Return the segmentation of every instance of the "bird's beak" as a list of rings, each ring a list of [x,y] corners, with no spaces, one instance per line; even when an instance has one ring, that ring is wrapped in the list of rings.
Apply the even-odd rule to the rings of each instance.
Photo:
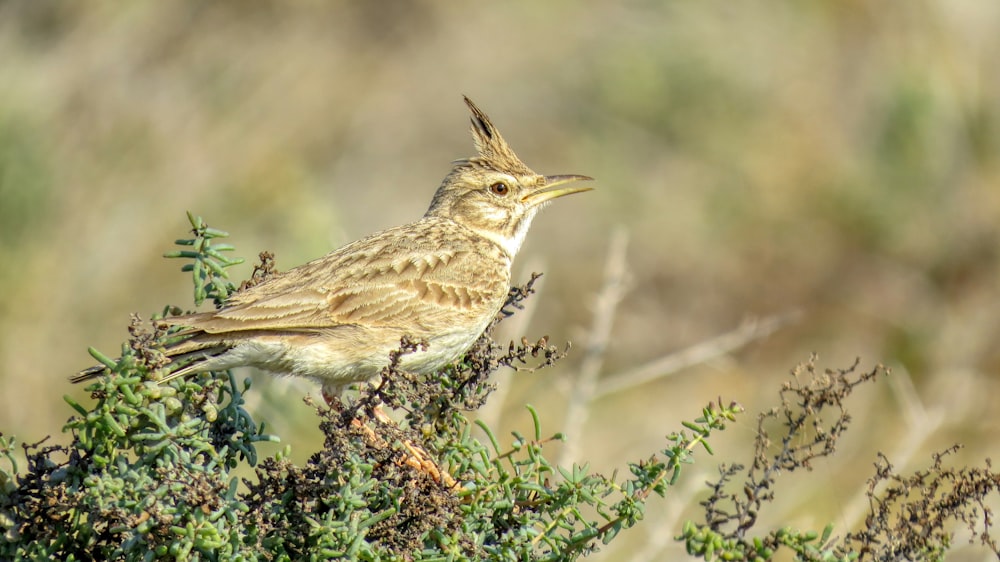
[[[573,186],[565,186],[565,184],[581,181],[591,181],[593,178],[581,175],[556,175],[554,176],[545,176],[540,187],[530,192],[522,198],[522,202],[532,206],[538,205],[566,195],[592,190],[594,188],[589,187]]]

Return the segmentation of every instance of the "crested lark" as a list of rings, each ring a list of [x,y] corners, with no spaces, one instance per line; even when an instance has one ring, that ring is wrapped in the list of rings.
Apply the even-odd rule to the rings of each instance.
[[[498,312],[508,295],[512,262],[537,211],[554,198],[591,189],[567,184],[592,178],[579,175],[541,176],[530,169],[517,157],[488,118],[471,100],[464,99],[472,113],[472,132],[478,156],[457,161],[436,192],[424,217],[415,222],[378,232],[233,295],[220,310],[164,319],[165,324],[183,327],[186,339],[165,349],[166,355],[181,366],[163,380],[200,372],[251,366],[279,374],[304,376],[322,383],[324,397],[337,396],[347,385],[373,378],[389,361],[390,352],[399,348],[403,335],[427,341],[427,349],[402,356],[400,367],[406,371],[430,373],[458,359],[474,342]],[[71,378],[77,383],[98,376],[105,368],[97,365]]]

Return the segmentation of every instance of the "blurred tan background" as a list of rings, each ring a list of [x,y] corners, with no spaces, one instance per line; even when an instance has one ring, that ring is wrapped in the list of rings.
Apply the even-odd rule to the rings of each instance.
[[[287,269],[368,233],[420,217],[452,160],[473,154],[462,93],[481,104],[523,159],[540,173],[580,173],[598,177],[597,191],[558,201],[537,219],[519,260],[516,278],[544,270],[540,293],[508,336],[575,341],[573,353],[557,369],[507,376],[489,415],[503,435],[512,427],[528,432],[524,403],[538,405],[547,434],[566,429],[567,405],[583,368],[605,380],[700,343],[709,360],[590,402],[575,441],[576,457],[607,473],[662,448],[664,435],[719,395],[757,412],[776,403],[776,390],[790,368],[817,352],[824,367],[887,364],[895,373],[851,402],[855,428],[836,457],[790,479],[762,522],[800,526],[856,525],[863,514],[861,489],[879,449],[901,469],[926,466],[929,453],[958,440],[967,445],[958,461],[974,463],[1000,452],[1000,245],[1000,3],[979,0],[767,2],[520,2],[463,4],[448,2],[153,2],[8,0],[0,3],[0,429],[30,442],[58,432],[71,413],[61,396],[87,397],[65,377],[89,363],[88,344],[114,355],[124,337],[130,311],[147,316],[169,302],[190,307],[190,279],[160,255],[187,230],[186,209],[233,233],[231,241],[248,261],[233,274],[243,279],[260,249],[275,251],[279,269]],[[745,461],[755,422],[749,414],[716,441],[717,458],[701,457],[669,499],[650,506],[649,521],[616,541],[602,559],[652,560],[679,554],[670,542],[718,461]],[[300,399],[313,385],[256,376],[252,407],[303,461],[318,445],[313,415]],[[601,292],[610,248],[618,247],[621,300]],[[797,312],[800,316],[765,338],[748,323]],[[728,348],[712,338],[735,331],[747,341]],[[601,324],[609,329],[605,350],[587,354],[588,343],[601,342]]]

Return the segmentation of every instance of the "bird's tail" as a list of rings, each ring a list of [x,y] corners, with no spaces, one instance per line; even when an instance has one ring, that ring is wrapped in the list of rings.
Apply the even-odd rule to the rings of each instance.
[[[216,340],[201,339],[196,335],[190,338],[166,347],[163,351],[170,361],[167,365],[171,372],[159,380],[162,382],[207,370],[201,367],[206,360],[226,352],[230,348]],[[106,365],[95,365],[80,371],[69,378],[72,383],[80,383],[97,378],[110,371]]]
[[[72,383],[79,383],[99,377],[106,371],[108,370],[108,366],[103,365],[95,365],[82,370],[69,378]]]

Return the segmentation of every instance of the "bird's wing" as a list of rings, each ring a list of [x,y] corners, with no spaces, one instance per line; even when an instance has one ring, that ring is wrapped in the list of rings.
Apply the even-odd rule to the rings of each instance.
[[[317,331],[345,324],[358,324],[372,327],[387,326],[433,330],[446,327],[456,308],[470,310],[487,307],[505,296],[509,280],[505,274],[498,279],[482,270],[492,259],[503,260],[500,254],[472,246],[459,250],[450,245],[446,248],[424,236],[399,229],[393,229],[353,243],[324,257],[281,274],[234,296],[226,306],[218,311],[169,319],[169,323],[211,334],[245,331]]]

